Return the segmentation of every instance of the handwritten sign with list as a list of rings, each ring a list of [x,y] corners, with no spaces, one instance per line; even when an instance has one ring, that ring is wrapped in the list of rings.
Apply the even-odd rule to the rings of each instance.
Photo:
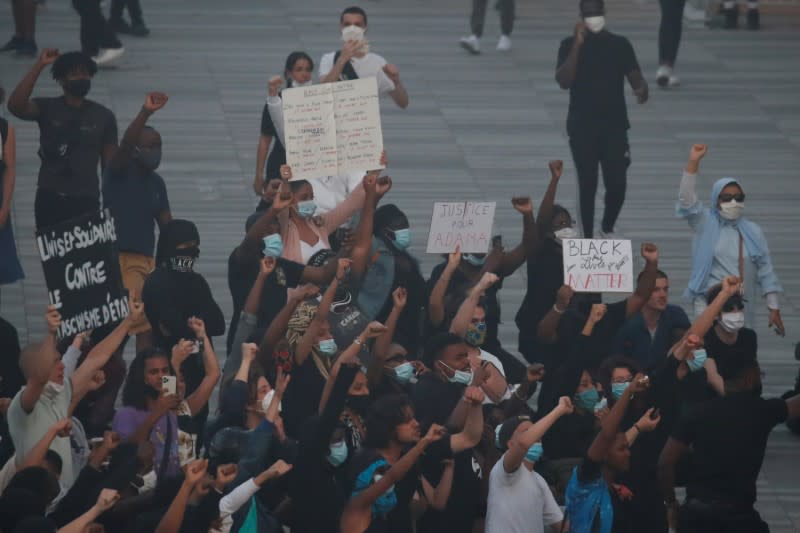
[[[438,202],[434,204],[426,253],[451,253],[459,246],[462,253],[487,253],[489,249],[496,205],[496,202],[471,202]]]
[[[42,264],[50,303],[58,308],[62,317],[62,322],[58,334],[59,338],[69,337],[81,332],[121,321],[129,312],[126,294],[122,284],[116,242],[116,230],[114,220],[106,210],[82,216],[36,232],[36,241]]]
[[[585,239],[566,239],[562,242],[563,252],[564,276],[564,284],[568,285],[578,292],[620,292],[629,293],[634,291],[633,262],[631,240]]]
[[[374,77],[284,90],[282,94],[287,163],[292,169],[293,179],[310,179],[382,168],[380,160],[383,144],[377,83]]]

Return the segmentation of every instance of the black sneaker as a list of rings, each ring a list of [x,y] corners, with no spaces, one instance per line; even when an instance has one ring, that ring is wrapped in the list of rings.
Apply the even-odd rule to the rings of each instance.
[[[24,41],[16,48],[16,55],[20,56],[29,57],[36,57],[38,52],[37,44],[33,41]]]
[[[760,13],[758,9],[748,9],[747,14],[747,25],[748,29],[753,30],[758,30],[760,27]]]
[[[130,27],[131,31],[130,34],[134,36],[140,37],[144,37],[150,35],[150,31],[143,22],[135,22]]]
[[[723,28],[728,29],[734,29],[738,28],[738,7],[734,7],[732,8],[723,8],[722,11],[724,18]]]
[[[132,33],[132,27],[128,23],[121,19],[116,19],[114,20],[110,20],[109,23],[114,31],[117,33],[131,35]]]
[[[0,48],[0,52],[14,51],[18,49],[20,45],[24,42],[23,39],[15,35],[4,45]]]

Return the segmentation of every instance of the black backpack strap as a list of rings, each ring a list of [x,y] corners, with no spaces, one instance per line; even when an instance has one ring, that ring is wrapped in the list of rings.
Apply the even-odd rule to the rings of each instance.
[[[340,77],[339,76],[340,81],[360,79],[354,68],[351,62],[348,61],[343,68]],[[333,63],[335,65],[341,55],[341,51],[335,52]]]

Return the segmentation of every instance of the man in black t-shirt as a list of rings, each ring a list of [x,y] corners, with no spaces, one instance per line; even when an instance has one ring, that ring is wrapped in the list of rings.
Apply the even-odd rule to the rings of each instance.
[[[9,98],[8,108],[19,119],[38,122],[40,134],[39,155],[41,159],[35,203],[35,219],[37,229],[45,228],[99,209],[100,189],[97,169],[99,161],[106,168],[117,147],[117,126],[114,114],[107,108],[86,98],[91,86],[91,80],[97,70],[97,64],[87,55],[80,52],[70,52],[62,55],[55,49],[45,49],[29,72],[17,86]],[[64,96],[52,98],[31,98],[34,86],[44,68],[52,64],[52,76],[63,88]]]
[[[594,219],[594,202],[598,181],[598,164],[602,167],[605,190],[605,208],[601,229],[603,234],[611,234],[623,205],[627,181],[626,174],[630,159],[627,131],[629,127],[624,92],[624,83],[626,78],[632,87],[639,103],[647,102],[648,86],[642,75],[632,46],[628,39],[605,30],[604,0],[580,0],[581,21],[576,24],[574,36],[564,39],[560,44],[555,78],[561,88],[571,90],[567,124],[567,131],[579,181],[580,211],[585,238],[593,237]]]
[[[789,419],[800,417],[800,394],[786,400],[761,398],[762,385],[760,369],[755,359],[741,359],[724,374],[726,395],[700,405],[677,423],[661,454],[659,461],[659,480],[671,528],[677,526],[678,533],[700,532],[743,533],[769,532],[769,528],[753,507],[756,500],[756,483],[763,461],[769,434],[774,426]],[[687,484],[687,499],[679,509],[675,499],[674,482],[675,465],[691,450],[690,470],[692,474]]]

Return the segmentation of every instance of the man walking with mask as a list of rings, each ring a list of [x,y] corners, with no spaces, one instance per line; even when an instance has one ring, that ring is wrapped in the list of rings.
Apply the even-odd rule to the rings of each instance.
[[[125,289],[141,294],[146,276],[155,268],[154,254],[155,242],[154,223],[158,224],[160,230],[172,217],[164,180],[156,171],[160,163],[162,150],[161,135],[146,123],[150,116],[164,106],[169,98],[164,93],[149,93],[143,106],[124,134],[119,148],[112,158],[103,179],[103,198],[115,221],[121,273]],[[152,344],[149,324],[145,316],[131,327],[131,332],[137,335],[137,352]]]
[[[400,79],[399,70],[395,65],[388,64],[382,56],[369,52],[369,45],[365,36],[367,29],[367,14],[361,7],[353,6],[345,9],[340,16],[340,27],[342,34],[343,45],[340,51],[327,53],[322,58],[319,65],[319,75],[320,83],[326,83],[352,79],[361,79],[375,76],[377,82],[379,94],[389,94],[399,108],[406,109],[409,102],[408,94]]]
[[[574,36],[564,39],[560,44],[555,78],[561,88],[570,91],[567,131],[578,177],[581,221],[585,238],[592,238],[594,228],[594,201],[599,178],[598,166],[602,168],[605,190],[605,208],[601,229],[601,236],[611,236],[624,202],[630,154],[627,133],[629,126],[623,85],[627,78],[640,105],[648,100],[648,86],[643,77],[632,46],[628,39],[605,30],[605,9],[603,0],[581,0],[579,6],[582,20],[576,24]]]
[[[55,49],[44,49],[35,64],[10,95],[7,108],[19,119],[38,122],[40,134],[39,156],[41,160],[35,204],[35,222],[39,230],[99,209],[100,188],[97,170],[99,161],[105,169],[117,147],[117,126],[114,114],[108,108],[85,98],[91,89],[91,80],[97,70],[97,65],[89,56],[81,52],[60,53]],[[41,72],[51,64],[52,77],[62,86],[64,96],[30,98]]]

